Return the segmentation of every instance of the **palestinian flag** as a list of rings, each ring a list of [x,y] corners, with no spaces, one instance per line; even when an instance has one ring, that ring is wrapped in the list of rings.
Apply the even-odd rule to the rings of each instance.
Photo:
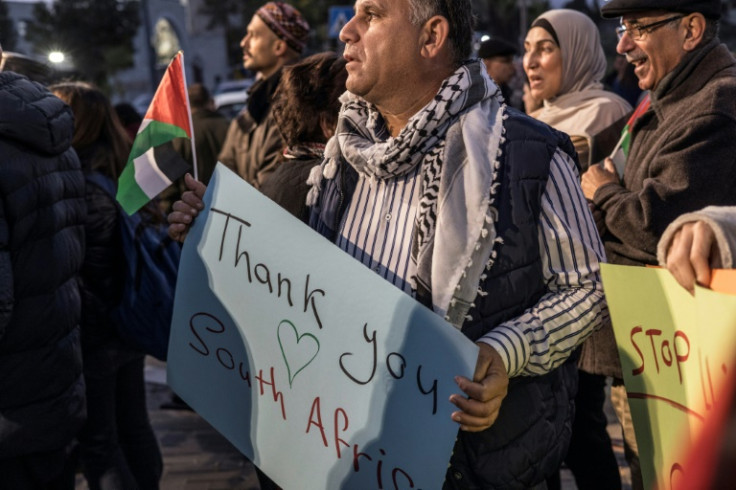
[[[622,179],[624,168],[629,152],[631,141],[631,132],[635,121],[649,109],[650,105],[650,95],[648,92],[634,111],[632,115],[623,129],[621,137],[610,157],[613,161],[620,179]]]
[[[174,149],[170,142],[172,139],[182,137],[192,139],[192,123],[184,70],[183,53],[179,52],[170,63],[148,108],[133,144],[128,161],[118,181],[117,201],[129,215],[133,214],[189,170],[189,165]]]

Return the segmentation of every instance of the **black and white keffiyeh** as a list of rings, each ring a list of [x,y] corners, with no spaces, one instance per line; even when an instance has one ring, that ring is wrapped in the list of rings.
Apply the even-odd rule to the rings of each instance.
[[[459,68],[445,80],[434,99],[410,119],[397,137],[391,137],[380,114],[374,106],[361,98],[347,92],[341,97],[342,106],[335,136],[328,142],[323,163],[314,169],[308,181],[312,188],[308,197],[308,204],[315,204],[319,193],[321,178],[334,179],[338,165],[346,163],[368,179],[392,179],[406,174],[420,164],[421,189],[412,244],[411,258],[416,267],[416,275],[411,278],[418,299],[426,304],[431,303],[435,311],[459,328],[478,291],[478,286],[496,242],[495,225],[496,212],[492,205],[496,187],[495,182],[504,130],[503,125],[505,107],[501,101],[499,89],[488,76],[484,65],[479,61],[471,61]]]

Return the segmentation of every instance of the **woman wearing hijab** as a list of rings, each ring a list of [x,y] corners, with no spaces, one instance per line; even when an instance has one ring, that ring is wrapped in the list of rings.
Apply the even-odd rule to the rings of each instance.
[[[632,108],[626,101],[614,93],[604,90],[601,82],[606,72],[606,61],[597,28],[590,18],[579,11],[560,9],[547,11],[534,21],[525,39],[523,65],[530,84],[530,96],[544,103],[532,116],[569,135],[577,150],[583,171],[610,153]],[[604,411],[606,376],[614,373],[599,372],[595,359],[586,359],[584,343],[579,368],[579,388],[576,400],[576,413],[570,447],[565,461],[574,474],[578,488],[621,489],[621,482],[618,467],[606,428],[607,420]],[[559,478],[547,482],[550,489],[560,488]]]
[[[570,135],[577,150],[583,171],[596,162],[593,157],[606,154],[605,150],[612,150],[618,138],[614,137],[608,148],[599,148],[599,136],[616,124],[619,132],[632,109],[628,102],[612,92],[603,90],[602,80],[608,69],[597,27],[587,15],[574,10],[560,9],[547,11],[534,21],[525,39],[523,65],[530,84],[531,95],[534,99],[543,101],[543,107],[533,115],[537,119]]]

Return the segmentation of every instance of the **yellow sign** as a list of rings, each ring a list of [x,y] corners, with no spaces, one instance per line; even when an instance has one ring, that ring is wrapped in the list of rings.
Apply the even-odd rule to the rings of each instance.
[[[687,480],[686,454],[721,397],[721,387],[736,365],[736,297],[698,287],[694,297],[678,285],[667,270],[602,264],[603,281],[619,352],[636,435],[645,488],[671,489]]]

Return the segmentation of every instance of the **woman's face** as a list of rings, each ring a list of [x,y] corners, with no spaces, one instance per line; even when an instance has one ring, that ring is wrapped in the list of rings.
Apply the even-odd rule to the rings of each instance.
[[[557,96],[562,85],[562,59],[561,50],[550,33],[542,27],[533,27],[528,33],[524,43],[525,53],[523,59],[523,66],[529,80],[531,95],[538,100],[547,100]]]

